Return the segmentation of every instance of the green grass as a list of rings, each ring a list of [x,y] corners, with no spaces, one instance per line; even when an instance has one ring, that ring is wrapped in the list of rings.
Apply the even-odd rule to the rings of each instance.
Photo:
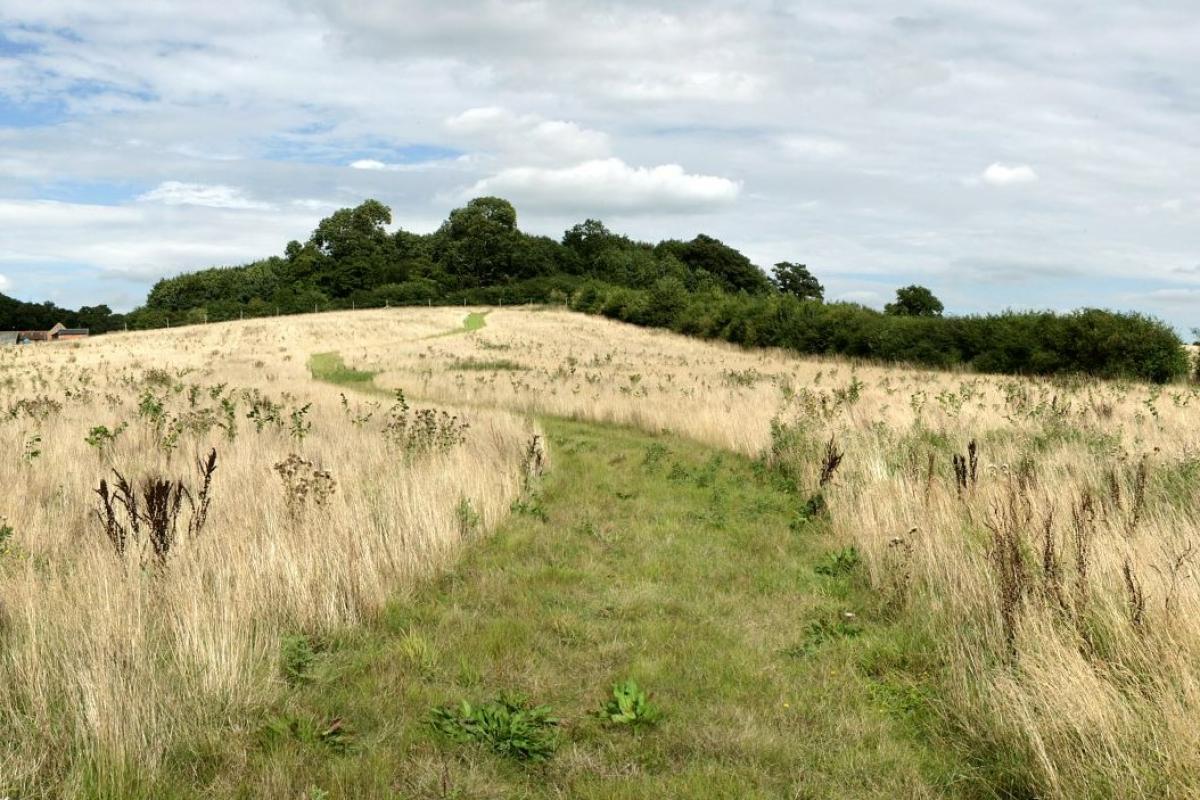
[[[313,354],[308,361],[308,367],[313,378],[338,385],[353,387],[357,385],[366,386],[372,383],[376,373],[372,371],[361,370],[349,367],[345,364],[341,355],[336,352]]]
[[[523,365],[507,359],[498,359],[482,360],[469,358],[454,361],[448,368],[449,371],[519,371],[528,369]]]
[[[429,336],[424,338],[436,338],[474,332],[480,330],[486,326],[486,315],[491,312],[486,311],[484,312],[470,312],[464,319],[461,327],[456,328]]]
[[[852,559],[830,560],[840,549],[819,521],[795,524],[799,499],[762,468],[745,459],[679,439],[614,427],[546,419],[554,466],[493,536],[470,545],[453,571],[417,587],[370,624],[325,638],[318,649],[291,638],[283,643],[279,699],[256,719],[236,720],[168,765],[158,797],[503,798],[907,798],[964,796],[952,748],[925,746],[913,717],[930,713],[919,671],[904,671],[914,642],[888,622]],[[503,753],[529,726],[500,715],[486,736],[447,736],[431,723],[438,711],[516,696],[554,718],[555,751],[543,761],[519,760]],[[626,680],[645,691],[655,711],[653,725],[613,725],[597,713]],[[834,574],[817,574],[816,566],[840,563]]]

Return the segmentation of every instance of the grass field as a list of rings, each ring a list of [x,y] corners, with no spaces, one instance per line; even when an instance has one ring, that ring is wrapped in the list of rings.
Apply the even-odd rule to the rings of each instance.
[[[914,741],[887,692],[898,691],[885,667],[899,644],[894,628],[881,618],[859,570],[821,576],[816,569],[831,562],[829,535],[820,524],[796,524],[794,496],[742,457],[722,455],[684,440],[606,426],[545,420],[555,465],[493,537],[472,548],[461,564],[392,605],[377,623],[318,643],[300,679],[269,715],[310,731],[342,719],[350,732],[335,745],[294,733],[264,741],[260,730],[220,743],[206,792],[248,796],[425,797],[944,797],[952,775],[930,749]],[[432,707],[486,701],[508,691],[553,707],[560,742],[553,758],[534,766],[493,755],[486,746],[447,743],[428,723]],[[647,689],[662,719],[642,729],[606,723],[595,717],[614,684],[631,678]],[[865,662],[886,670],[873,678],[859,667]]]
[[[1190,797],[1200,793],[1198,588],[1193,572],[1200,443],[1191,431],[1195,388],[934,373],[747,351],[551,310],[418,309],[331,314],[127,335],[0,353],[7,486],[0,579],[3,606],[0,789],[15,797]],[[151,475],[182,481],[179,519],[163,538],[147,519],[120,556],[97,486],[128,475],[135,494]],[[597,713],[626,679],[622,720],[604,722]],[[218,459],[208,495],[194,462],[216,448]]]

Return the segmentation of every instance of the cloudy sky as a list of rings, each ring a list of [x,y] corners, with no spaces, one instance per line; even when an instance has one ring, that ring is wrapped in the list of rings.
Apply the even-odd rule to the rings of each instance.
[[[133,307],[156,277],[192,268],[237,263],[275,253],[334,209],[374,196],[392,206],[397,225],[432,231],[453,207],[484,192],[513,200],[524,229],[552,235],[588,216],[650,241],[707,232],[739,247],[763,267],[783,259],[804,262],[825,282],[829,296],[880,305],[903,283],[925,282],[956,312],[1094,305],[1153,312],[1184,330],[1200,323],[1200,12],[1183,0],[983,3],[951,0],[706,3],[698,0],[454,2],[281,0],[225,5],[120,0],[3,0],[0,17],[0,290],[25,299]]]

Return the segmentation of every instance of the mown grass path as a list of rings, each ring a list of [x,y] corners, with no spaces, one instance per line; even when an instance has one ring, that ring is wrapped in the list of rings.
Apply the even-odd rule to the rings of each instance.
[[[952,769],[910,736],[885,666],[898,649],[893,632],[872,613],[872,601],[849,558],[835,563],[822,525],[798,519],[799,498],[753,462],[680,439],[613,427],[544,419],[554,463],[495,534],[468,545],[456,569],[399,599],[377,622],[319,643],[291,665],[293,685],[267,719],[266,732],[233,737],[221,748],[246,755],[215,756],[201,796],[305,798],[833,798],[911,798],[944,796]],[[516,763],[482,747],[445,741],[427,724],[431,707],[488,699],[513,691],[550,706],[561,720],[559,751],[543,764]],[[634,730],[604,724],[594,716],[615,681],[636,678],[664,714],[658,725]]]
[[[456,328],[446,331],[425,337],[426,338],[436,338],[478,331],[486,326],[486,317],[489,312],[470,312],[465,317],[461,328]]]

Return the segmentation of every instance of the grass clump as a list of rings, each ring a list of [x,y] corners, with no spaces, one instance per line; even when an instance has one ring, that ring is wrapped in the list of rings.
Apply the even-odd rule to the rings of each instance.
[[[644,726],[656,724],[661,717],[661,711],[650,701],[648,693],[633,680],[629,679],[612,685],[611,696],[604,702],[598,716],[610,724],[634,726]]]
[[[464,699],[458,707],[442,707],[431,709],[429,723],[436,733],[450,741],[462,744],[475,743],[482,744],[499,755],[521,761],[537,762],[549,759],[557,749],[559,741],[556,729],[559,723],[549,706],[531,706],[523,696],[502,694],[497,698],[480,705],[473,705]]]
[[[350,725],[341,717],[325,720],[319,720],[304,716],[287,714],[271,718],[260,730],[260,744],[266,751],[282,747],[288,742],[295,742],[306,745],[324,747],[335,753],[344,754],[354,749],[355,734]]]
[[[280,672],[288,685],[294,686],[306,683],[311,680],[311,671],[317,655],[309,638],[302,635],[286,635],[281,639],[280,654]]]
[[[852,614],[833,621],[822,619],[811,622],[807,628],[800,642],[784,649],[783,654],[791,658],[803,659],[811,656],[828,643],[842,639],[855,638],[861,635],[863,631],[862,627],[855,622],[855,618]]]
[[[448,368],[449,371],[520,371],[528,368],[509,359],[500,359],[482,360],[471,358],[455,360]]]

